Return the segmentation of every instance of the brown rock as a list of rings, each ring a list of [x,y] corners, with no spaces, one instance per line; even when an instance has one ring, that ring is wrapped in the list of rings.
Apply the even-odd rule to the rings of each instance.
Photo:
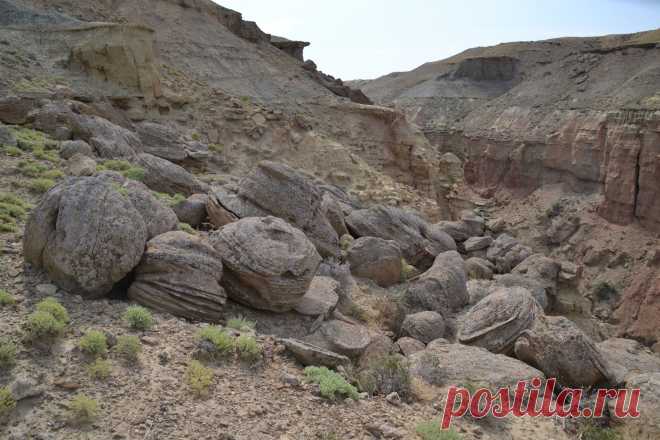
[[[374,237],[361,237],[351,243],[348,249],[347,256],[347,260],[351,268],[351,272],[356,276],[371,279],[381,286],[386,287],[399,283],[401,280],[402,266],[402,255],[398,245],[394,241],[381,239]]]

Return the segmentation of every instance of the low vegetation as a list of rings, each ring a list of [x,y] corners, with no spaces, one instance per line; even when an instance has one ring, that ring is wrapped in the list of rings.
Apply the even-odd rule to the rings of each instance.
[[[178,226],[178,229],[191,235],[197,235],[198,233],[192,226],[187,223],[180,222]]]
[[[6,387],[0,387],[0,418],[11,412],[16,405],[16,402],[10,390]]]
[[[16,299],[10,294],[6,291],[4,290],[0,290],[0,307],[12,306],[16,304]]]
[[[322,397],[332,400],[343,397],[358,400],[359,396],[358,390],[352,385],[347,382],[346,379],[339,374],[325,367],[307,367],[304,371],[307,381],[311,383],[315,383],[319,385],[319,390]]]
[[[416,432],[419,438],[423,440],[461,440],[463,437],[453,429],[442,430],[439,421],[431,421],[418,424],[416,428]]]
[[[71,321],[68,313],[65,307],[60,304],[55,298],[49,297],[41,301],[36,305],[36,310],[45,312],[49,313],[57,320],[65,324],[67,324]]]
[[[124,160],[108,160],[100,164],[97,165],[97,171],[114,171],[118,172],[128,179],[139,181],[143,181],[146,174],[145,170],[141,167],[132,164]]]
[[[131,329],[140,331],[144,331],[148,330],[152,328],[154,324],[154,320],[152,315],[150,311],[143,307],[139,306],[131,306],[126,309],[123,318],[128,325]]]
[[[17,348],[15,344],[9,340],[2,338],[0,341],[0,371],[6,371],[10,369],[14,366],[16,362],[16,358]]]
[[[105,380],[110,376],[112,369],[111,363],[107,359],[97,358],[95,361],[88,365],[87,370],[91,378],[99,380]]]
[[[197,336],[200,341],[208,341],[213,347],[215,352],[211,353],[213,358],[225,358],[231,356],[235,349],[235,339],[224,330],[215,326],[206,326],[199,331]]]
[[[241,335],[236,339],[235,343],[236,349],[240,359],[245,362],[250,363],[255,363],[261,359],[262,355],[262,348],[253,336],[245,335]]]
[[[221,154],[224,150],[224,146],[220,144],[214,143],[208,145],[209,151],[210,151],[217,154]]]
[[[248,320],[242,316],[233,317],[227,320],[227,327],[240,331],[250,331],[256,329],[256,322]]]
[[[580,428],[579,432],[580,434],[579,438],[582,440],[623,440],[622,436],[614,430],[608,427],[598,425],[596,422],[590,421],[586,421],[584,425]]]
[[[197,360],[192,360],[189,364],[186,373],[186,380],[193,393],[198,397],[202,397],[207,395],[214,378],[214,372],[210,368],[206,367]]]
[[[79,394],[72,399],[68,404],[70,421],[77,424],[87,424],[92,422],[98,418],[100,410],[98,402],[95,400],[83,394]]]
[[[129,335],[126,335],[117,337],[117,343],[114,348],[114,352],[119,356],[129,362],[134,363],[138,361],[142,348],[139,338],[135,336]]]
[[[106,355],[108,350],[107,340],[106,336],[103,332],[96,330],[90,330],[80,339],[79,348],[86,354],[94,357],[98,357]]]
[[[411,377],[406,359],[402,356],[398,355],[389,355],[373,360],[358,376],[358,383],[361,390],[372,395],[376,394],[387,395],[393,392],[397,392],[401,398],[408,399],[411,395]]]
[[[172,195],[169,194],[153,191],[152,192],[157,198],[168,206],[173,207],[186,200],[186,197],[182,194],[179,193]]]
[[[28,316],[25,326],[27,340],[35,342],[50,342],[63,334],[66,327],[70,320],[68,313],[64,307],[53,298],[46,298],[37,304],[36,310]]]
[[[14,146],[3,145],[2,148],[3,152],[8,156],[13,157],[20,157],[23,155],[23,151],[19,148]]]
[[[7,232],[13,233],[18,231],[18,222],[24,220],[26,217],[31,205],[15,195],[7,193],[0,193],[0,233]]]

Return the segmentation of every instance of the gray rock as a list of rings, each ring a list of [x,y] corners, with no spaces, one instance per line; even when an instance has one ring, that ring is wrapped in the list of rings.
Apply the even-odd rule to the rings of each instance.
[[[627,379],[634,375],[645,373],[660,373],[660,357],[649,349],[632,339],[612,338],[596,344],[598,349],[610,368],[615,383],[620,384],[625,383]]]
[[[473,257],[465,260],[465,268],[469,279],[492,279],[494,274],[494,266],[487,260],[481,258]]]
[[[208,191],[208,186],[196,178],[182,167],[166,160],[149,154],[141,154],[137,156],[137,162],[145,171],[144,183],[150,188],[156,191],[171,194],[175,194],[179,193],[188,196],[197,193],[204,193]]]
[[[368,368],[381,360],[387,356],[398,352],[398,349],[392,340],[388,337],[384,335],[375,335],[370,342],[360,357],[358,364],[359,368]]]
[[[468,304],[469,298],[467,290],[467,278],[463,260],[457,251],[449,251],[438,255],[430,269],[423,274],[409,286],[405,294],[405,302],[412,311],[435,311],[446,316],[451,312],[459,310]]]
[[[324,215],[339,237],[349,233],[345,221],[345,217],[340,203],[330,194],[326,192],[323,194],[321,204],[321,209]]]
[[[515,343],[515,354],[517,358],[536,367],[545,373],[547,377],[555,377],[560,384],[569,387],[588,387],[601,383],[608,382],[613,376],[605,360],[591,339],[586,335],[571,321],[563,317],[539,316],[533,327],[521,333]]]
[[[16,377],[8,387],[15,401],[21,401],[27,399],[41,396],[45,391],[45,386],[36,379],[28,376],[22,373],[18,373]]]
[[[221,255],[225,270],[222,282],[231,298],[246,305],[259,309],[281,312],[292,310],[306,293],[319,265],[321,259],[314,246],[302,232],[280,219],[274,217],[252,218],[243,219],[227,225],[212,235],[211,242]]]
[[[180,222],[186,223],[194,227],[198,227],[206,220],[207,214],[207,210],[206,206],[209,198],[207,194],[193,194],[185,200],[174,206],[173,209]]]
[[[398,244],[406,261],[422,270],[426,270],[432,265],[435,258],[440,253],[456,249],[456,245],[453,239],[434,225],[430,225],[415,213],[391,207],[377,206],[371,208],[354,210],[346,218],[346,224],[354,237],[377,237],[387,240],[393,240]]]
[[[147,248],[140,263],[135,270],[135,279],[128,291],[129,298],[139,303],[157,310],[192,319],[216,322],[222,317],[227,296],[220,284],[223,268],[220,256],[217,251],[203,239],[180,231],[173,231],[158,236],[147,242]]]
[[[539,279],[511,273],[513,274],[495,275],[495,287],[499,286],[506,287],[520,287],[529,291],[533,297],[545,312],[549,309],[552,303],[548,294],[548,290],[544,284]]]
[[[531,248],[522,245],[514,238],[507,234],[502,234],[492,243],[487,252],[487,258],[495,264],[496,268],[499,273],[508,273],[516,266],[532,254]]]
[[[124,179],[115,173],[109,173],[115,181],[114,185],[117,189],[125,194],[144,219],[147,229],[147,240],[167,232],[178,229],[178,221],[176,215],[172,209],[163,203],[142,183],[134,180]]]
[[[25,260],[34,266],[44,268],[55,283],[66,291],[89,297],[99,297],[109,292],[114,284],[126,276],[140,261],[148,235],[147,225],[144,218],[128,197],[122,194],[104,173],[94,177],[70,178],[48,191],[31,213],[26,225],[23,245]]]
[[[643,373],[630,377],[626,382],[625,387],[629,390],[636,389],[640,389],[640,397],[639,408],[640,416],[636,418],[631,417],[621,418],[616,418],[614,409],[614,404],[615,400],[608,400],[608,405],[610,410],[611,418],[614,422],[621,425],[617,430],[622,434],[622,438],[626,439],[645,440],[657,440],[660,436],[660,419],[657,414],[660,414],[660,373]]]
[[[339,300],[338,290],[340,286],[338,282],[329,277],[323,276],[315,276],[312,280],[307,292],[293,310],[304,315],[315,316],[322,315],[327,316],[334,310]]]
[[[0,125],[0,146],[8,146],[17,147],[17,139],[9,128],[3,125]]]
[[[542,372],[517,360],[504,355],[494,354],[482,348],[458,344],[452,344],[445,340],[437,340],[428,345],[426,349],[410,355],[410,371],[412,376],[429,384],[438,386],[474,384],[492,389],[498,389],[502,387],[515,387],[519,381],[545,377]]]
[[[356,276],[370,279],[374,281],[382,287],[387,287],[401,282],[402,260],[402,256],[401,251],[396,242],[375,237],[361,237],[351,243],[348,249],[347,258],[352,273]]]
[[[56,285],[50,284],[40,284],[36,286],[36,290],[39,295],[46,296],[52,296],[56,295],[58,289]]]
[[[335,368],[341,366],[346,366],[350,364],[350,358],[323,348],[295,339],[285,339],[281,341],[285,346],[301,364],[308,366],[325,366],[331,368]]]
[[[504,231],[506,227],[506,223],[504,219],[500,218],[495,218],[486,222],[486,228],[495,234],[498,234]]]
[[[463,246],[466,252],[478,251],[479,250],[486,249],[492,244],[493,240],[490,236],[483,236],[479,237],[472,237],[468,239],[464,242]]]
[[[324,322],[316,332],[305,338],[305,341],[314,344],[343,355],[356,359],[364,352],[371,342],[371,338],[366,328],[361,325],[350,323],[337,319]]]
[[[67,160],[78,154],[90,158],[94,158],[94,152],[91,146],[86,142],[82,140],[75,140],[73,141],[65,141],[60,144],[59,154],[63,159]]]
[[[563,243],[571,237],[580,228],[580,221],[579,217],[574,217],[566,218],[562,216],[558,216],[553,219],[545,234],[547,242],[554,245],[558,245]]]
[[[402,354],[407,357],[417,352],[422,351],[426,348],[426,344],[410,337],[402,337],[397,340],[396,343]]]
[[[472,280],[469,280],[467,284],[467,288],[469,296],[469,304],[473,305],[477,303],[492,293],[496,290],[497,286],[493,281],[489,280],[483,280],[476,279]]]
[[[420,312],[406,316],[403,322],[401,330],[403,335],[413,338],[426,344],[436,339],[444,337],[445,331],[445,321],[442,315],[436,312],[429,311]]]
[[[91,158],[80,153],[76,153],[66,161],[65,166],[65,170],[67,175],[77,177],[87,176],[91,176],[95,174],[97,165],[95,161]]]
[[[535,319],[543,314],[542,309],[526,289],[515,287],[513,288],[499,288],[473,306],[467,314],[462,317],[459,324],[458,339],[461,343],[485,348],[494,353],[508,354],[512,352],[515,341],[526,330],[532,327]]]

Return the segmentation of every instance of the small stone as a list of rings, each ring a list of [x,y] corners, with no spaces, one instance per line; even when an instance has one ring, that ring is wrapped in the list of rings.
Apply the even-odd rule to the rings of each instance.
[[[47,296],[52,296],[56,295],[58,289],[56,285],[50,284],[40,284],[36,286],[36,290],[40,295]]]
[[[386,396],[386,401],[391,404],[395,406],[400,406],[402,402],[400,397],[398,393],[396,392],[392,392]]]

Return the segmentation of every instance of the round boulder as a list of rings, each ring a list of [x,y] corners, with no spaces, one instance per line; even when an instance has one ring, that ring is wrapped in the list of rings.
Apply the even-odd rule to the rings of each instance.
[[[314,344],[343,355],[353,358],[358,358],[367,348],[371,342],[371,338],[367,329],[363,326],[358,324],[354,324],[339,320],[325,321],[316,332],[305,339],[308,343]]]
[[[425,311],[406,316],[403,322],[401,331],[404,335],[422,342],[426,344],[436,339],[444,337],[445,331],[445,322],[443,317],[439,313],[431,311]]]
[[[402,261],[402,256],[400,248],[394,241],[373,237],[362,237],[352,242],[348,249],[347,260],[351,268],[351,272],[356,276],[370,279],[376,282],[380,287],[388,287],[401,281]]]
[[[228,293],[229,297],[240,303],[259,309],[280,312],[292,310],[306,293],[321,261],[320,257],[314,246],[304,233],[279,218],[271,217],[250,217],[228,224],[212,235],[211,241],[216,250],[220,253],[225,270],[222,282]]]

